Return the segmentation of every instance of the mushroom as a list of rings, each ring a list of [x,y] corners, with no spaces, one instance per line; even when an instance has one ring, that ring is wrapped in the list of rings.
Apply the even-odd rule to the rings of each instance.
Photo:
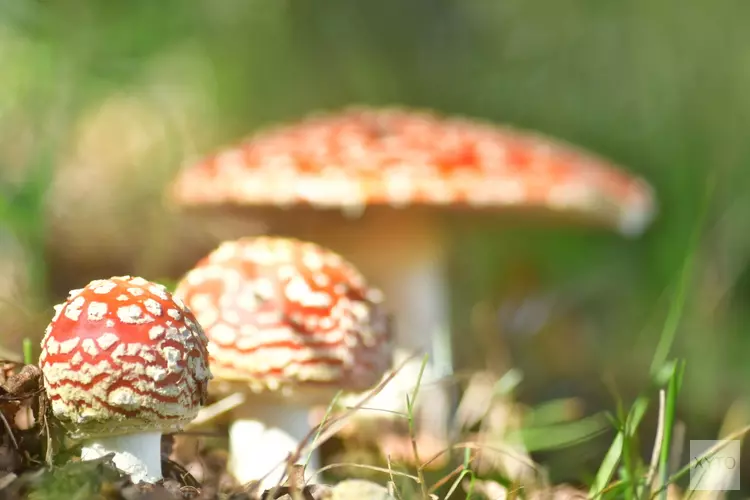
[[[247,395],[245,404],[234,410],[229,432],[233,475],[242,483],[263,478],[261,485],[268,489],[278,484],[285,470],[282,463],[290,453],[298,451],[311,430],[308,412],[312,406],[329,403],[338,390],[362,391],[374,386],[389,367],[390,360],[388,320],[381,307],[382,293],[368,285],[360,272],[338,255],[316,244],[287,238],[257,237],[224,242],[189,271],[174,290],[194,312],[209,338],[209,354],[215,379],[210,390],[218,394],[240,392]],[[317,454],[313,452],[307,467],[308,474],[318,468]]]
[[[425,111],[355,107],[336,113],[316,115],[295,124],[280,126],[259,132],[241,144],[210,157],[181,171],[171,189],[172,202],[184,208],[217,209],[224,215],[233,210],[252,212],[268,224],[268,231],[313,240],[335,250],[357,265],[388,296],[395,315],[395,363],[399,363],[411,353],[431,353],[426,382],[452,373],[451,339],[449,333],[449,305],[444,263],[446,246],[437,217],[448,210],[462,214],[495,211],[540,212],[548,216],[557,214],[586,223],[613,228],[625,235],[637,236],[648,226],[656,210],[652,188],[643,180],[627,174],[605,160],[557,140],[508,128],[460,118],[447,118]],[[403,413],[405,394],[414,385],[419,361],[414,362],[368,405]],[[420,424],[430,432],[447,433],[448,391],[436,391],[429,395],[430,411],[421,413]]]
[[[131,475],[133,482],[155,483],[161,479],[161,434],[175,432],[195,417],[206,398],[211,373],[208,366],[207,339],[190,310],[162,286],[139,277],[122,276],[93,281],[83,288],[71,291],[66,301],[55,307],[55,314],[44,335],[39,362],[53,414],[68,431],[72,438],[83,441],[81,459],[92,460],[114,452],[113,462],[121,470]]]

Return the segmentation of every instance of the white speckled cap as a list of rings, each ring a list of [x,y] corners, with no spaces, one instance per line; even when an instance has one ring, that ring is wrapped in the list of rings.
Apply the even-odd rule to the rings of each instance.
[[[505,208],[540,209],[563,214],[613,228],[628,236],[639,235],[651,222],[657,209],[653,190],[644,180],[633,176],[601,158],[558,140],[539,135],[466,119],[440,117],[430,112],[395,109],[350,108],[340,113],[313,116],[294,124],[267,129],[250,137],[242,144],[214,155],[183,170],[172,188],[173,199],[179,206],[192,207],[217,205],[262,206],[312,206],[320,208],[339,208],[348,212],[359,211],[371,204],[397,207],[425,206],[498,210]]]
[[[93,281],[82,289],[71,291],[67,301],[55,307],[55,314],[45,333],[39,363],[44,375],[44,383],[55,416],[70,429],[73,437],[80,438],[158,430],[165,432],[174,432],[194,418],[206,398],[208,382],[212,376],[208,366],[207,339],[192,313],[161,285],[136,277],[123,276]]]
[[[175,293],[192,309],[208,335],[211,366],[217,381],[237,382],[256,393],[317,394],[325,402],[339,389],[361,391],[376,384],[390,365],[391,352],[389,324],[382,308],[382,292],[368,286],[363,276],[339,255],[316,244],[287,238],[257,237],[225,242],[195,266],[177,286]]]

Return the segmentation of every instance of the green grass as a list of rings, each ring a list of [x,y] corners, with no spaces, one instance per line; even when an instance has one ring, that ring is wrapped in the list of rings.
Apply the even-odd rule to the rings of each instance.
[[[662,499],[666,499],[667,487],[674,478],[669,476],[670,454],[672,447],[672,433],[675,425],[677,400],[685,368],[685,362],[681,360],[669,360],[669,354],[675,339],[686,301],[698,250],[715,184],[715,177],[710,177],[700,218],[691,237],[672,301],[653,358],[650,371],[653,388],[666,391],[659,429],[658,440],[654,445],[658,459],[657,484],[655,490]],[[636,449],[637,430],[649,406],[650,398],[648,394],[643,394],[636,399],[608,451],[589,490],[589,496],[597,498],[609,498],[608,492],[617,492],[618,499],[639,500],[651,497],[651,474],[643,475],[643,471],[649,471],[649,464],[644,464],[632,450]],[[621,462],[625,463],[616,489],[610,483],[617,473]],[[635,456],[638,463],[632,463]]]

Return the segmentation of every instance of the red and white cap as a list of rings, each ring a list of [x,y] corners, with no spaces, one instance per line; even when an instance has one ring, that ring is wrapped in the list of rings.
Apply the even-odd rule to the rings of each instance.
[[[65,302],[55,307],[55,314],[41,343],[42,350],[39,363],[44,375],[44,383],[54,414],[71,432],[76,439],[151,431],[174,432],[193,419],[206,398],[208,381],[212,378],[208,364],[207,339],[192,313],[163,286],[138,277],[123,276],[93,281],[82,289],[72,291]]]
[[[459,118],[443,118],[431,113],[397,109],[350,108],[341,113],[317,115],[291,125],[272,128],[256,134],[240,145],[210,157],[182,171],[173,187],[174,200],[181,206],[201,206],[227,204],[263,206],[285,206],[308,205],[323,208],[361,209],[369,205],[412,206],[416,205],[497,209],[506,207],[535,208],[574,215],[593,222],[616,228],[624,234],[634,235],[642,232],[655,215],[656,205],[652,188],[643,180],[629,174],[603,159],[558,140],[505,127]]]
[[[257,237],[225,242],[196,265],[178,285],[175,291],[195,313],[208,335],[212,370],[217,381],[237,382],[257,393],[304,394],[326,401],[338,389],[362,391],[376,384],[391,364],[388,320],[381,307],[382,295],[379,290],[369,287],[361,274],[339,255],[318,245],[293,239],[270,237]]]

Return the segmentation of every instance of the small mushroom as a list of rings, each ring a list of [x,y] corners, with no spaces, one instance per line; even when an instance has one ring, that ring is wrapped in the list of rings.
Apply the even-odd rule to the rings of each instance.
[[[83,441],[81,459],[92,460],[114,452],[113,462],[118,468],[131,475],[133,482],[153,483],[162,479],[160,445],[162,433],[176,432],[193,419],[205,400],[211,373],[208,366],[207,339],[192,313],[163,286],[138,277],[123,276],[93,281],[82,289],[72,291],[65,302],[55,307],[55,314],[45,333],[39,363],[44,376],[44,385],[50,400],[53,414],[69,432],[71,437]]]
[[[196,265],[178,284],[175,291],[194,312],[207,333],[212,370],[215,376],[210,391],[220,394],[239,392],[246,394],[245,404],[235,409],[229,432],[233,475],[244,483],[266,477],[261,486],[271,488],[277,485],[285,469],[280,463],[298,449],[311,430],[309,415],[312,406],[329,403],[338,390],[363,391],[375,385],[390,365],[390,345],[387,319],[380,305],[382,294],[369,286],[359,271],[337,254],[315,244],[286,238],[258,237],[225,242]],[[308,474],[318,468],[317,454],[313,453],[307,467]]]

